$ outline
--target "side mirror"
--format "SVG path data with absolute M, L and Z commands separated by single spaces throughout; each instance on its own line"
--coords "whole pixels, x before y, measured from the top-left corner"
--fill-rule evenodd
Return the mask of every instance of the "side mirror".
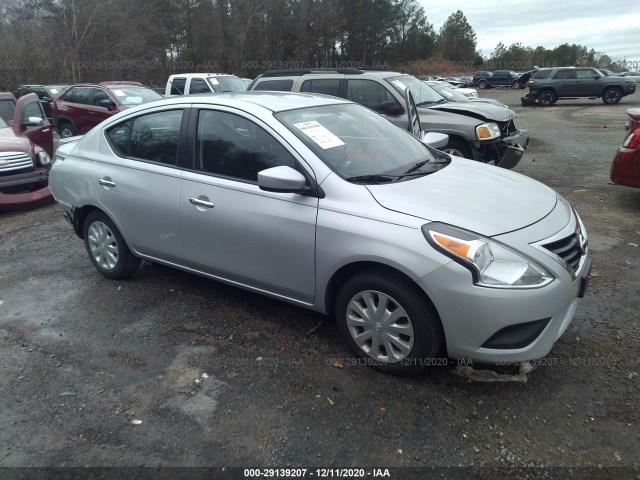
M 44 120 L 42 118 L 38 117 L 29 117 L 27 120 L 22 122 L 21 125 L 24 126 L 40 126 L 44 124 Z
M 449 135 L 435 132 L 423 132 L 421 138 L 422 142 L 431 147 L 438 149 L 444 147 L 448 144 L 449 140 Z
M 102 100 L 101 99 L 98 103 L 98 106 L 106 108 L 110 111 L 115 107 L 115 103 L 112 100 L 106 99 Z
M 593 78 L 595 80 L 599 80 L 597 79 L 603 78 L 599 75 L 594 75 Z
M 263 190 L 271 192 L 286 193 L 298 193 L 304 191 L 307 180 L 303 174 L 288 166 L 274 167 L 258 172 L 258 186 Z
M 391 101 L 385 101 L 380 104 L 380 112 L 384 114 L 394 115 L 398 115 L 403 113 L 402 107 L 398 103 Z

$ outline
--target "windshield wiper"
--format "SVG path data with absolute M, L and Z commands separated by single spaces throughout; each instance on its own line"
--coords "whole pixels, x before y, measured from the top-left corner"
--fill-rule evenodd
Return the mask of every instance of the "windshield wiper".
M 401 178 L 402 177 L 410 174 L 418 170 L 423 166 L 430 162 L 430 160 L 422 160 L 424 161 L 417 162 L 414 166 L 410 167 L 407 171 L 403 172 L 399 177 Z
M 394 175 L 383 175 L 377 174 L 379 175 L 364 175 L 348 177 L 344 179 L 352 183 L 388 183 L 393 181 L 400 176 Z

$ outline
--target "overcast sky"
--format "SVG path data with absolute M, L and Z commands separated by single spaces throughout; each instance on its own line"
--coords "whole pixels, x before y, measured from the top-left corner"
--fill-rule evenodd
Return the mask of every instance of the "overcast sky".
M 615 60 L 626 60 L 640 66 L 640 0 L 418 0 L 425 10 L 428 22 L 433 24 L 436 34 L 448 16 L 458 10 L 462 10 L 477 36 L 477 48 L 482 50 L 483 56 L 489 56 L 500 40 L 507 47 L 513 43 L 519 42 L 526 46 L 542 46 L 550 49 L 564 43 L 575 43 L 608 55 Z

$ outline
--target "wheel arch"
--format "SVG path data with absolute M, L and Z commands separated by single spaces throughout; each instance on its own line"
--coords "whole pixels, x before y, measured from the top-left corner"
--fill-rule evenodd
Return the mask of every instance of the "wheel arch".
M 55 127 L 59 134 L 59 132 L 60 126 L 65 123 L 69 123 L 74 129 L 76 129 L 75 125 L 72 119 L 66 116 L 57 116 L 55 120 Z

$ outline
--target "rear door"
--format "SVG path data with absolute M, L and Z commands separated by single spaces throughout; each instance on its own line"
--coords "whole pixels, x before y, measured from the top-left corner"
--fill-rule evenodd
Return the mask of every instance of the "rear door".
M 179 161 L 181 157 L 179 150 L 184 107 L 173 106 L 149 113 L 145 113 L 107 129 L 103 141 L 107 143 L 95 159 L 94 176 L 98 198 L 103 208 L 116 223 L 129 246 L 138 253 L 176 263 L 182 263 L 183 251 L 178 199 L 182 171 Z
M 559 96 L 574 96 L 578 95 L 577 90 L 576 77 L 574 69 L 559 69 L 556 73 L 553 79 L 553 85 L 555 85 Z
M 43 110 L 39 99 L 35 93 L 32 93 L 21 97 L 17 100 L 12 125 L 14 132 L 18 135 L 22 135 L 27 137 L 35 144 L 43 148 L 52 158 L 53 154 L 53 135 L 52 128 Z M 30 122 L 36 118 L 40 120 L 36 122 Z

